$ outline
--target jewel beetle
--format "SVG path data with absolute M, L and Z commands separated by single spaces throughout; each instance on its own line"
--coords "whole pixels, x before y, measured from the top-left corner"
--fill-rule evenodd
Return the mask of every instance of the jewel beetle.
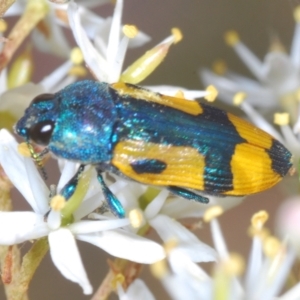
M 283 145 L 268 134 L 244 120 L 224 111 L 199 102 L 162 95 L 134 85 L 123 83 L 110 84 L 89 80 L 85 80 L 71 84 L 55 94 L 44 94 L 37 96 L 26 110 L 24 116 L 16 123 L 15 131 L 27 141 L 46 146 L 55 156 L 78 162 L 82 165 L 94 165 L 105 196 L 113 212 L 120 217 L 124 216 L 124 211 L 121 205 L 105 184 L 101 174 L 106 171 L 149 185 L 166 187 L 173 193 L 187 199 L 208 203 L 208 198 L 204 195 L 227 196 L 241 196 L 256 193 L 272 187 L 284 177 L 292 166 L 291 154 Z

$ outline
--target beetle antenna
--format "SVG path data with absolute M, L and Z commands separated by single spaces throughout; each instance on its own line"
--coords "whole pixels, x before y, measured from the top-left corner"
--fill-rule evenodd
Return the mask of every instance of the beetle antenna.
M 48 177 L 44 167 L 43 164 L 42 160 L 45 155 L 50 151 L 46 148 L 41 152 L 39 153 L 35 152 L 35 151 L 32 145 L 28 142 L 26 143 L 31 155 L 31 156 L 40 170 L 43 178 L 45 180 L 47 180 Z

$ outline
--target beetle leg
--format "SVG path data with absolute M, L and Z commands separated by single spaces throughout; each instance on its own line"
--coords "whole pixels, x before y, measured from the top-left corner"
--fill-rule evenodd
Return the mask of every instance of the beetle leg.
M 188 200 L 191 200 L 199 202 L 205 204 L 209 203 L 209 199 L 208 198 L 192 192 L 192 191 L 182 188 L 175 186 L 170 186 L 168 189 L 170 192 L 176 195 L 184 198 Z
M 76 173 L 62 189 L 60 192 L 60 196 L 61 195 L 67 200 L 73 195 L 75 191 L 78 184 L 78 182 L 84 170 L 85 165 L 80 165 Z
M 115 195 L 113 194 L 107 186 L 104 181 L 100 170 L 97 170 L 97 178 L 102 188 L 103 193 L 108 205 L 110 209 L 116 217 L 123 218 L 125 217 L 125 211 L 122 205 Z

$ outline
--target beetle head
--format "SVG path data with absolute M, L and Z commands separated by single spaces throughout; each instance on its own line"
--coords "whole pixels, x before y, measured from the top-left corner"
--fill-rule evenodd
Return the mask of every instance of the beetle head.
M 27 142 L 32 141 L 40 145 L 47 146 L 51 138 L 57 116 L 58 98 L 57 94 L 41 94 L 33 99 L 29 107 L 25 111 L 24 115 L 17 123 L 15 127 L 16 133 L 24 138 Z

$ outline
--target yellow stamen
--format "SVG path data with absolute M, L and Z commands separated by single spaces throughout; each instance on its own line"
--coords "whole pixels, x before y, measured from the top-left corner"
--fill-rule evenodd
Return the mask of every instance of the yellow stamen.
M 282 125 L 280 126 L 287 125 L 289 124 L 289 113 L 275 113 L 274 116 L 274 123 L 277 125 Z
M 243 92 L 239 92 L 235 94 L 233 98 L 233 104 L 237 106 L 241 104 L 245 99 L 247 96 L 247 94 Z
M 178 90 L 175 94 L 174 96 L 178 98 L 182 98 L 183 100 L 185 98 L 184 93 L 182 90 Z
M 300 21 L 300 5 L 296 7 L 294 11 L 294 16 L 295 22 L 299 23 Z
M 280 242 L 277 238 L 273 236 L 270 236 L 266 238 L 263 245 L 263 248 L 265 255 L 271 258 L 273 258 L 281 251 L 282 247 Z
M 18 150 L 19 154 L 20 154 L 25 157 L 29 157 L 27 158 L 31 157 L 31 153 L 29 148 L 28 147 L 27 143 L 23 142 L 18 145 Z
M 168 273 L 168 268 L 166 260 L 162 260 L 150 265 L 151 274 L 152 272 L 153 276 L 157 278 L 158 279 L 163 279 Z
M 205 99 L 209 102 L 214 102 L 216 98 L 218 95 L 218 91 L 213 85 L 209 85 L 206 89 L 207 95 L 203 98 Z
M 225 61 L 223 60 L 217 60 L 213 63 L 212 68 L 212 69 L 216 74 L 220 75 L 224 75 L 225 74 L 227 70 L 227 66 Z
M 87 71 L 85 67 L 80 65 L 74 65 L 73 68 L 72 66 L 68 72 L 68 75 L 80 77 L 85 77 L 87 75 Z
M 1 19 L 0 20 L 0 32 L 2 33 L 6 31 L 8 26 L 5 20 Z
M 224 269 L 227 274 L 231 276 L 238 276 L 242 274 L 244 270 L 245 266 L 245 264 L 244 260 L 242 256 L 236 253 L 231 253 L 228 260 L 224 261 L 223 264 Z
M 60 211 L 64 208 L 66 203 L 66 199 L 63 196 L 58 194 L 59 195 L 54 196 L 51 200 L 50 203 L 50 207 L 55 211 Z
M 268 237 L 270 236 L 270 231 L 266 228 L 258 229 L 251 226 L 250 226 L 248 230 L 248 232 L 249 236 L 253 238 L 254 237 L 258 237 L 262 240 L 264 240 Z
M 264 224 L 265 224 L 269 217 L 268 213 L 266 211 L 262 210 L 254 214 L 251 219 L 251 224 L 255 229 L 259 229 L 259 230 L 263 228 Z
M 135 38 L 138 33 L 138 30 L 136 26 L 134 25 L 124 25 L 122 30 L 125 36 L 127 36 L 127 37 L 132 39 Z
M 234 46 L 240 41 L 239 36 L 237 32 L 233 30 L 226 32 L 224 37 L 225 41 L 226 42 L 228 46 Z
M 178 28 L 172 28 L 171 32 L 174 38 L 174 44 L 175 44 L 181 41 L 183 37 L 181 30 Z
M 80 65 L 84 60 L 83 55 L 80 48 L 78 47 L 76 47 L 71 50 L 70 59 L 72 62 L 72 63 L 76 65 Z
M 118 284 L 122 285 L 125 281 L 125 278 L 123 274 L 119 273 L 118 274 L 117 273 L 111 281 L 111 286 L 115 289 L 117 288 Z
M 213 206 L 209 208 L 205 211 L 203 218 L 203 219 L 205 222 L 209 222 L 213 219 L 223 214 L 223 210 L 224 211 L 222 207 L 220 206 Z
M 138 228 L 144 225 L 145 223 L 145 221 L 142 210 L 140 209 L 134 209 L 129 212 L 129 216 L 130 222 L 133 228 Z

